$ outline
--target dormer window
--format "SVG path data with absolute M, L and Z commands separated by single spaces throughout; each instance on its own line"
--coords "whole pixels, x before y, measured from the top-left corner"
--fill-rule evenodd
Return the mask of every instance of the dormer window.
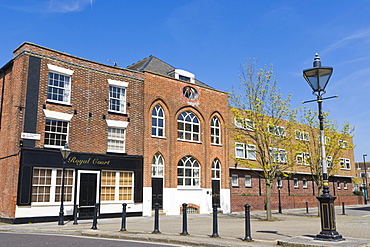
M 168 73 L 171 76 L 177 79 L 181 80 L 194 84 L 195 82 L 195 75 L 187 71 L 180 69 L 176 69 Z
M 186 76 L 179 75 L 179 79 L 185 81 L 190 82 L 190 77 L 186 77 Z

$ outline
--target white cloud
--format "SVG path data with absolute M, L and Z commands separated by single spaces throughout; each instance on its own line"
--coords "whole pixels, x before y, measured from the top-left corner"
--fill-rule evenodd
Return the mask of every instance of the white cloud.
M 93 0 L 50 0 L 49 3 L 48 8 L 48 12 L 68 13 L 69 12 L 78 12 L 83 10 L 89 5 L 92 7 Z
M 366 39 L 370 38 L 370 29 L 365 29 L 367 30 L 358 31 L 355 33 L 343 38 L 340 40 L 330 45 L 326 48 L 324 50 L 322 53 L 326 53 L 340 48 L 348 45 L 352 43 L 358 41 L 356 40 Z

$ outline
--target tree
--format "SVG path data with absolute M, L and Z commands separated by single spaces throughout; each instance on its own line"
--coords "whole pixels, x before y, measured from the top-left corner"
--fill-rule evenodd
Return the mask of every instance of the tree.
M 271 187 L 278 173 L 291 170 L 294 165 L 291 161 L 296 160 L 289 157 L 292 153 L 292 134 L 294 122 L 295 112 L 291 110 L 290 100 L 292 96 L 283 99 L 277 86 L 277 79 L 273 73 L 272 64 L 268 69 L 265 65 L 262 69 L 257 69 L 257 59 L 250 63 L 248 59 L 246 64 L 241 67 L 240 78 L 241 82 L 239 86 L 241 94 L 233 90 L 230 95 L 231 110 L 234 116 L 237 127 L 233 127 L 234 139 L 236 142 L 236 150 L 242 145 L 248 149 L 248 157 L 242 157 L 237 154 L 234 158 L 238 164 L 242 166 L 261 169 L 266 185 L 265 197 L 267 220 L 272 220 L 271 207 Z
M 307 160 L 306 160 L 309 165 L 313 179 L 317 186 L 319 196 L 323 186 L 323 178 L 321 160 L 321 153 L 320 134 L 318 116 L 318 112 L 305 108 L 300 108 L 300 121 L 304 130 L 300 133 L 296 133 L 296 139 L 301 139 L 298 135 L 303 135 L 305 131 L 309 135 L 309 140 L 304 140 L 298 143 L 297 150 L 300 150 L 302 154 L 306 154 Z M 351 150 L 355 147 L 352 143 L 352 134 L 354 131 L 354 127 L 351 127 L 349 123 L 344 123 L 339 131 L 336 121 L 329 118 L 329 112 L 323 112 L 324 120 L 324 129 L 325 147 L 327 162 L 327 168 L 328 176 L 336 174 L 337 170 L 343 168 L 347 168 L 345 161 L 341 160 L 341 158 L 345 150 Z

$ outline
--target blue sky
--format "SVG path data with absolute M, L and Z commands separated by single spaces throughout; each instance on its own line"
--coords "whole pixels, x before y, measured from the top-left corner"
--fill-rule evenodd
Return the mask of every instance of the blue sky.
M 310 88 L 302 76 L 302 70 L 312 67 L 314 55 L 318 51 L 323 66 L 330 66 L 334 68 L 334 73 L 328 85 L 326 96 L 339 95 L 339 98 L 325 101 L 323 107 L 340 124 L 347 122 L 356 127 L 354 141 L 355 147 L 355 161 L 362 161 L 362 154 L 366 153 L 370 154 L 370 129 L 366 127 L 370 124 L 370 98 L 368 93 L 370 89 L 370 0 L 346 1 L 342 0 L 332 1 L 313 0 L 307 1 L 289 0 L 261 1 L 245 0 L 144 0 L 140 1 L 106 0 L 28 0 L 4 1 L 0 2 L 1 39 L 0 66 L 5 65 L 12 57 L 12 51 L 23 42 L 27 41 L 95 61 L 112 65 L 111 61 L 117 62 L 119 66 L 125 67 L 146 57 L 153 55 L 174 66 L 194 73 L 197 79 L 219 90 L 226 91 L 238 87 L 240 66 L 249 58 L 258 58 L 260 66 L 273 64 L 283 95 L 292 94 L 293 107 L 302 107 L 301 101 L 313 99 Z M 311 103 L 305 107 L 317 109 L 317 103 Z

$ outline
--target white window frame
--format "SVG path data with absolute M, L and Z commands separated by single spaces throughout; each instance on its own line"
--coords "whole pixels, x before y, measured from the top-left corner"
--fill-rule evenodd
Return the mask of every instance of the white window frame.
M 274 162 L 279 163 L 286 163 L 287 161 L 287 154 L 285 149 L 273 148 L 269 148 L 271 158 L 272 158 Z
M 46 117 L 45 124 L 45 125 L 44 147 L 49 148 L 62 148 L 68 140 L 69 132 L 69 122 L 57 119 L 47 118 Z M 63 132 L 53 131 L 52 130 L 53 129 L 58 129 L 61 128 L 62 130 L 66 128 L 66 132 L 62 131 Z M 66 124 L 66 127 L 56 127 L 54 126 L 64 125 Z M 54 144 L 50 144 L 51 142 L 55 142 Z M 56 145 L 59 141 L 60 145 Z M 47 124 L 47 122 L 49 122 L 52 124 Z M 55 138 L 51 138 L 52 136 L 55 136 Z M 49 136 L 50 138 L 46 138 Z M 46 130 L 49 129 L 51 129 L 50 130 Z
M 340 166 L 342 170 L 349 170 L 351 169 L 350 160 L 351 159 L 344 158 L 340 158 Z
M 62 169 L 41 167 L 34 167 L 33 170 L 32 186 L 31 205 L 60 205 L 60 201 L 56 201 L 56 195 L 57 187 L 61 187 L 63 185 L 61 184 L 62 180 L 60 176 L 60 183 L 58 183 L 57 171 L 60 171 L 62 176 Z M 34 184 L 35 174 L 35 169 L 44 170 L 51 170 L 50 182 L 51 183 L 46 185 L 51 188 L 50 189 L 49 196 L 49 201 L 41 202 L 33 202 L 33 194 L 34 196 L 33 188 L 36 187 L 43 187 L 44 184 L 37 184 L 39 185 Z M 68 175 L 68 173 L 72 172 L 72 178 L 67 176 L 65 176 L 65 181 L 68 181 L 68 179 L 72 179 L 72 183 L 65 182 L 64 189 L 64 203 L 71 206 L 74 200 L 74 186 L 76 177 L 74 169 L 65 169 L 65 175 Z M 71 200 L 68 200 L 68 187 L 70 190 L 70 196 Z
M 252 120 L 245 118 L 234 118 L 234 121 L 235 127 L 241 129 L 250 131 L 254 131 L 255 125 L 254 127 L 254 122 Z
M 217 145 L 221 145 L 221 125 L 220 121 L 217 116 L 214 116 L 211 120 L 211 144 Z
M 134 177 L 134 173 L 131 171 L 122 171 L 106 170 L 102 170 L 102 178 L 103 180 L 103 173 L 106 172 L 113 173 L 115 179 L 114 184 L 104 185 L 102 180 L 101 182 L 101 191 L 100 196 L 102 204 L 103 203 L 111 203 L 126 202 L 133 203 L 134 201 L 134 183 L 135 185 Z M 104 187 L 114 187 L 114 200 L 103 200 L 103 196 L 102 192 Z M 130 188 L 131 192 L 130 194 L 131 200 L 121 200 L 119 199 L 120 195 L 120 189 L 123 188 Z M 124 185 L 120 184 L 120 175 L 126 173 L 131 175 L 131 181 L 132 181 L 131 185 Z
M 127 88 L 129 83 L 127 82 L 114 80 L 108 79 L 109 89 L 108 88 L 109 102 L 109 106 L 108 111 L 111 112 L 123 114 L 126 114 L 126 109 L 127 109 L 126 105 L 127 99 Z M 119 91 L 119 96 L 115 98 L 112 94 L 111 89 L 115 89 Z M 113 107 L 112 101 L 117 101 L 118 103 L 113 105 L 118 105 L 119 110 L 115 109 L 112 109 Z
M 178 187 L 195 188 L 199 188 L 200 186 L 200 165 L 199 161 L 192 156 L 188 155 L 180 159 L 178 163 L 177 169 Z M 190 180 L 190 183 L 186 183 L 189 182 Z
M 236 142 L 238 143 L 235 143 L 235 157 L 241 159 L 257 160 L 256 159 L 256 146 L 251 144 L 240 143 Z M 243 155 L 239 155 L 239 152 L 237 151 L 243 152 Z
M 232 173 L 231 178 L 232 187 L 239 187 L 239 176 L 237 174 L 233 174 Z
M 68 142 L 69 134 L 69 125 L 71 120 L 73 116 L 73 114 L 70 114 L 53 111 L 43 109 L 46 119 L 45 118 L 44 141 L 44 147 L 47 148 L 57 148 L 59 149 L 65 146 L 65 142 Z M 49 130 L 51 131 L 46 131 L 46 123 L 47 119 L 49 120 L 56 121 L 67 122 L 67 131 L 66 133 L 60 132 L 61 133 Z M 64 135 L 65 137 L 65 141 L 61 141 L 61 145 L 55 145 L 45 144 L 46 140 L 46 132 L 53 134 Z
M 302 179 L 302 187 L 305 189 L 309 188 L 308 187 L 308 183 L 307 179 Z
M 286 136 L 285 129 L 285 127 L 276 125 L 270 125 L 269 123 L 268 128 L 269 135 L 270 134 L 272 134 L 276 136 Z
M 156 104 L 153 108 L 152 113 L 152 131 L 151 133 L 152 137 L 156 137 L 163 138 L 165 137 L 165 118 L 164 111 L 161 105 L 160 104 Z M 162 127 L 161 125 L 162 122 Z
M 298 152 L 296 156 L 297 165 L 298 165 L 310 166 L 310 163 L 308 162 L 310 159 L 310 154 L 305 152 Z
M 200 141 L 200 121 L 196 115 L 192 112 L 187 110 L 178 115 L 177 122 L 178 140 L 191 142 L 195 142 L 199 143 Z M 187 125 L 191 129 L 189 130 L 187 129 Z M 189 117 L 190 121 L 186 121 Z M 187 138 L 188 135 L 191 138 Z M 182 126 L 182 128 L 179 127 Z
M 129 122 L 123 121 L 110 120 L 106 120 L 108 126 L 107 133 L 107 152 L 118 153 L 125 153 L 126 149 L 125 150 L 126 144 L 126 132 Z M 110 136 L 109 131 L 111 129 L 118 129 L 123 130 L 124 134 L 123 138 L 114 138 Z M 110 148 L 109 141 L 123 142 L 123 148 L 121 149 L 116 149 Z
M 158 152 L 153 156 L 152 161 L 152 177 L 157 178 L 163 178 L 164 176 L 164 160 L 162 155 Z
M 298 178 L 294 178 L 293 180 L 294 186 L 294 188 L 299 188 L 299 179 Z
M 339 181 L 337 181 L 337 189 L 340 190 L 341 190 L 341 182 Z
M 245 187 L 250 187 L 248 188 L 252 187 L 252 179 L 250 175 L 245 175 Z
M 212 163 L 212 180 L 221 180 L 221 164 L 219 160 L 219 159 L 216 158 Z
M 295 130 L 295 139 L 303 141 L 309 141 L 309 133 L 305 131 Z
M 344 181 L 343 184 L 343 188 L 344 190 L 348 190 L 348 185 L 347 181 Z
M 47 102 L 57 102 L 55 103 L 70 105 L 71 93 L 71 86 L 73 70 L 68 69 L 54 65 L 50 64 L 47 64 L 49 72 L 48 73 L 48 77 L 47 98 Z M 65 77 L 65 78 L 69 80 L 64 81 L 64 86 L 62 87 L 55 85 L 51 85 L 50 82 L 51 78 L 51 74 L 55 74 L 56 75 Z M 49 89 L 54 89 L 61 90 L 63 95 L 63 100 L 61 100 L 49 98 Z

